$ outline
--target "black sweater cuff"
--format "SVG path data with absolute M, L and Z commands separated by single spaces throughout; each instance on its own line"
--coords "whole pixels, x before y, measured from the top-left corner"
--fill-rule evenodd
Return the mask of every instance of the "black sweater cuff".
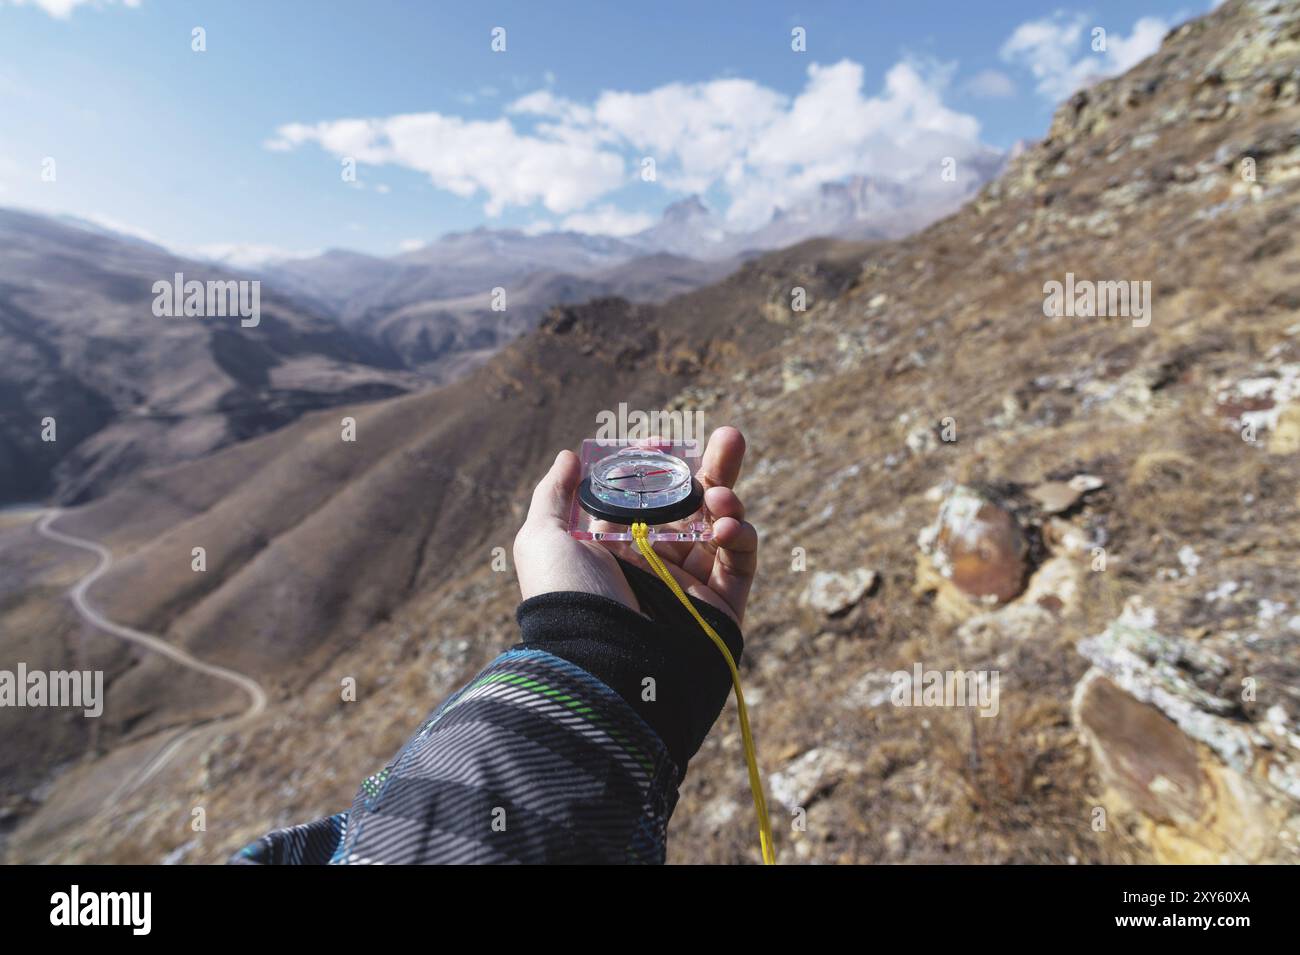
M 582 668 L 618 693 L 660 737 L 677 767 L 680 779 L 718 716 L 731 689 L 730 671 L 717 648 L 668 587 L 655 576 L 620 560 L 623 572 L 648 618 L 609 598 L 580 592 L 552 592 L 523 600 L 516 613 L 525 646 L 549 652 Z M 738 665 L 744 644 L 740 630 L 728 615 L 708 604 L 690 597 L 695 607 L 726 643 Z

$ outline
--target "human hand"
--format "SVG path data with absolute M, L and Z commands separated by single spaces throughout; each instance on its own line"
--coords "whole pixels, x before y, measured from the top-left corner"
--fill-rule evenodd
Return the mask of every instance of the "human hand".
M 572 499 L 580 479 L 580 462 L 574 453 L 562 450 L 534 492 L 529 513 L 514 542 L 514 559 L 523 598 L 556 591 L 577 591 L 609 597 L 640 613 L 640 606 L 619 565 L 617 557 L 653 573 L 632 542 L 586 541 L 573 538 L 567 531 Z M 732 488 L 739 476 L 746 446 L 742 433 L 733 427 L 722 427 L 712 434 L 705 450 L 700 471 L 696 475 L 705 490 L 705 504 L 713 519 L 713 538 L 705 542 L 656 542 L 655 551 L 688 595 L 717 607 L 741 624 L 756 568 L 758 540 L 755 528 L 744 520 L 744 506 Z

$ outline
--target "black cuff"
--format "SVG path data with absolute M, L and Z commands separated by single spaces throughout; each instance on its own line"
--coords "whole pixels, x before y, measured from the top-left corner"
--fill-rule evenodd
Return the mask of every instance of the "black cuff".
M 619 563 L 647 618 L 611 598 L 578 592 L 552 592 L 522 601 L 516 613 L 525 646 L 547 651 L 584 669 L 618 693 L 650 726 L 663 741 L 681 776 L 719 715 L 731 689 L 730 671 L 717 647 L 667 586 L 655 576 L 623 561 Z M 738 665 L 744 645 L 740 630 L 728 615 L 708 604 L 690 597 L 701 614 L 725 642 Z

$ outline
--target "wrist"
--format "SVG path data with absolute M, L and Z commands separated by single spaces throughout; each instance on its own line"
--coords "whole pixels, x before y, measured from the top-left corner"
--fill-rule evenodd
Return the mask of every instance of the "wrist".
M 661 738 L 682 775 L 688 761 L 694 755 L 720 712 L 730 691 L 730 674 L 720 653 L 663 583 L 625 562 L 622 569 L 648 617 L 611 598 L 591 593 L 558 591 L 532 597 L 522 602 L 516 612 L 526 646 L 543 649 L 581 667 L 620 695 Z M 696 600 L 695 604 L 739 660 L 743 644 L 739 629 L 731 618 L 713 606 Z

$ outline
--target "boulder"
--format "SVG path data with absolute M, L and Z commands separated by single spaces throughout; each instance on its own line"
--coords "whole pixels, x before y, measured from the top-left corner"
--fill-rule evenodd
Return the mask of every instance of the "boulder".
M 1300 743 L 1286 709 L 1278 703 L 1253 718 L 1243 704 L 1245 680 L 1237 678 L 1241 645 L 1228 636 L 1195 641 L 1161 632 L 1150 609 L 1132 599 L 1120 615 L 1098 636 L 1081 641 L 1078 649 L 1093 664 L 1076 686 L 1072 702 L 1072 721 L 1090 751 L 1105 789 L 1101 799 L 1111 809 L 1131 814 L 1135 832 L 1160 863 L 1230 863 L 1294 861 L 1293 831 L 1300 814 L 1300 790 L 1296 759 Z
M 965 596 L 977 602 L 992 605 L 1004 604 L 1018 596 L 1024 589 L 1029 567 L 1028 537 L 1012 512 L 979 491 L 959 484 L 952 489 L 942 503 L 935 523 L 923 530 L 918 539 L 918 545 L 939 577 L 949 582 Z
M 800 600 L 801 605 L 810 607 L 830 617 L 836 617 L 845 614 L 870 592 L 879 577 L 874 570 L 859 567 L 847 573 L 820 571 L 814 573 Z

